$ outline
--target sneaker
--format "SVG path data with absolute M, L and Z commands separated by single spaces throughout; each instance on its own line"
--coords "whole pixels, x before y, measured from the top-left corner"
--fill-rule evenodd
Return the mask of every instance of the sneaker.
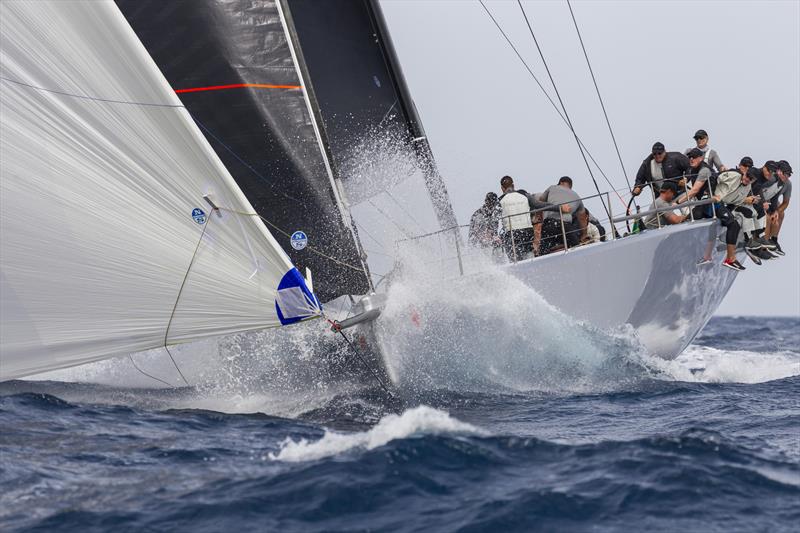
M 762 264 L 762 260 L 760 258 L 757 254 L 760 250 L 758 249 L 753 250 L 749 248 L 745 247 L 745 252 L 750 259 L 757 265 L 761 265 Z
M 773 259 L 781 257 L 780 253 L 777 252 L 777 250 L 773 250 L 765 249 L 761 251 L 765 251 L 771 255 Z
M 756 250 L 760 249 L 764 246 L 754 238 L 750 238 L 745 244 L 744 247 L 746 251 L 752 250 Z
M 699 266 L 703 266 L 708 265 L 712 263 L 712 259 L 708 258 L 703 258 L 697 262 L 696 265 Z
M 735 259 L 731 260 L 725 259 L 722 264 L 724 266 L 733 270 L 739 271 L 743 271 L 747 269 L 740 263 Z
M 778 243 L 777 239 L 773 238 L 771 242 L 774 246 L 774 250 L 772 250 L 780 256 L 785 256 L 785 251 L 784 253 L 781 247 Z
M 758 236 L 755 240 L 760 244 L 762 249 L 766 249 L 771 250 L 776 248 L 776 245 L 762 236 Z
M 763 249 L 755 251 L 755 253 L 760 259 L 765 260 L 770 260 L 775 258 L 775 257 L 770 251 L 765 249 Z

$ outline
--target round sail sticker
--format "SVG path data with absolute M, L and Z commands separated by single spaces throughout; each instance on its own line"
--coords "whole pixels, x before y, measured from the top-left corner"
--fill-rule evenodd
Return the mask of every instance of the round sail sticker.
M 206 220 L 206 216 L 205 212 L 201 209 L 200 208 L 196 208 L 192 211 L 191 215 L 195 222 L 199 224 L 205 224 Z
M 295 231 L 291 236 L 291 246 L 296 250 L 300 250 L 304 249 L 307 245 L 308 241 L 307 235 L 302 231 Z

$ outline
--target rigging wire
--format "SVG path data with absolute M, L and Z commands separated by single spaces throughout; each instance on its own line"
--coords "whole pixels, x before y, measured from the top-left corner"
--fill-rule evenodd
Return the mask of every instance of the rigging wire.
M 415 223 L 418 228 L 422 231 L 426 231 L 425 229 L 419 221 L 394 197 L 388 189 L 384 189 L 383 191 L 398 207 L 411 221 Z
M 566 0 L 571 16 L 589 71 L 591 75 L 596 92 L 614 145 L 628 188 L 632 188 L 620 151 L 619 147 L 608 116 L 590 61 L 573 11 L 570 0 Z
M 396 221 L 384 211 L 373 202 L 371 198 L 366 201 L 379 212 L 383 216 L 389 221 L 395 225 L 403 234 L 406 238 L 410 238 L 409 233 Z
M 557 105 L 548 92 L 544 87 L 520 53 L 514 44 L 484 3 L 484 0 L 479 0 L 481 5 L 498 30 L 512 49 L 531 77 L 539 87 L 553 108 L 565 124 L 567 123 L 566 119 Z M 586 152 L 589 158 L 615 193 L 617 192 L 609 178 L 580 138 L 576 136 L 580 144 Z M 617 193 L 617 196 L 622 204 L 626 205 L 621 196 Z
M 541 48 L 536 37 L 529 19 L 522 5 L 521 0 L 517 0 L 518 5 L 522 13 L 529 30 L 546 71 L 562 109 L 569 128 L 573 134 L 577 145 L 584 161 L 591 178 L 598 194 L 601 194 L 600 189 L 585 153 L 582 145 L 575 130 L 553 76 L 550 70 Z M 603 203 L 604 208 L 610 220 L 612 218 L 607 206 Z
M 332 327 L 335 332 L 339 333 L 363 365 L 372 375 L 375 380 L 392 399 L 394 395 L 389 388 L 380 377 L 378 373 L 363 357 L 360 352 L 346 335 L 342 329 L 339 323 L 326 317 L 325 318 Z

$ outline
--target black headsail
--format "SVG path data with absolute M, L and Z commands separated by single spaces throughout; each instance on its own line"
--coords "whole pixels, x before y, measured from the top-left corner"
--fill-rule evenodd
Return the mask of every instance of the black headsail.
M 389 136 L 411 147 L 423 172 L 425 182 L 440 226 L 444 228 L 455 226 L 456 221 L 443 180 L 438 172 L 424 131 L 406 84 L 377 0 L 278 0 L 281 5 L 313 106 L 318 111 L 318 122 L 322 124 L 336 175 L 347 184 L 347 171 L 354 147 L 359 146 L 365 138 Z M 358 192 L 349 190 L 352 199 Z
M 201 0 L 164 2 L 160 0 L 117 0 L 117 4 L 169 82 L 200 126 L 212 146 L 258 213 L 269 221 L 270 229 L 296 265 L 315 271 L 315 291 L 324 302 L 342 294 L 365 294 L 370 287 L 354 227 L 330 171 L 316 128 L 286 36 L 286 30 L 275 0 Z M 299 230 L 308 234 L 308 248 L 296 251 L 290 244 L 289 234 Z

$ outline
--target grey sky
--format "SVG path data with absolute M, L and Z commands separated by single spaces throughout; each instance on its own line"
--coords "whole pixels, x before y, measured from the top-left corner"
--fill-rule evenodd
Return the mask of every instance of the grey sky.
M 693 144 L 692 133 L 701 127 L 710 133 L 710 142 L 728 166 L 735 165 L 743 155 L 751 155 L 758 166 L 768 159 L 787 159 L 797 171 L 800 159 L 800 1 L 773 2 L 616 2 L 575 0 L 572 4 L 631 180 L 655 140 L 663 141 L 668 150 L 682 151 Z M 406 77 L 452 199 L 459 222 L 464 224 L 488 190 L 497 190 L 499 177 L 509 173 L 520 187 L 539 192 L 563 174 L 572 176 L 581 195 L 593 194 L 593 187 L 571 134 L 477 2 L 452 0 L 381 0 Z M 624 187 L 625 181 L 600 109 L 567 7 L 564 1 L 527 1 L 524 5 L 577 132 L 616 187 Z M 748 264 L 719 310 L 719 314 L 800 315 L 800 197 L 795 193 L 780 238 L 788 256 L 760 267 Z M 540 58 L 515 1 L 491 1 L 486 3 L 544 85 L 553 94 Z M 601 190 L 610 188 L 596 171 Z M 615 213 L 624 209 L 618 199 L 614 202 Z

